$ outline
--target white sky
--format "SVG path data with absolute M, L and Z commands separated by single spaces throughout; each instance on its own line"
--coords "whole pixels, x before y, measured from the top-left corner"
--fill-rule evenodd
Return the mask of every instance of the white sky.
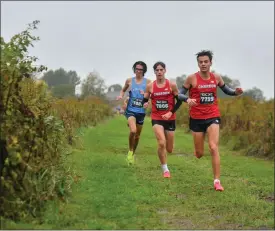
M 213 69 L 219 73 L 228 75 L 231 79 L 238 79 L 245 90 L 255 86 L 262 89 L 266 98 L 274 97 L 274 2 L 253 1 L 241 2 L 237 1 L 225 2 L 220 1 L 216 2 L 158 1 L 151 2 L 147 1 L 95 2 L 65 2 L 44 2 L 24 2 L 1 2 L 1 36 L 8 40 L 15 34 L 25 29 L 27 24 L 35 20 L 40 20 L 39 28 L 36 33 L 41 39 L 30 52 L 39 58 L 39 64 L 45 65 L 50 69 L 57 69 L 62 67 L 68 70 L 75 70 L 83 78 L 94 69 L 98 71 L 108 85 L 117 83 L 124 84 L 126 78 L 132 75 L 132 66 L 135 61 L 142 60 L 148 65 L 147 77 L 154 80 L 153 65 L 156 61 L 163 61 L 167 66 L 167 78 L 174 78 L 181 75 L 194 73 L 198 68 L 194 54 L 203 49 L 210 49 L 214 52 Z

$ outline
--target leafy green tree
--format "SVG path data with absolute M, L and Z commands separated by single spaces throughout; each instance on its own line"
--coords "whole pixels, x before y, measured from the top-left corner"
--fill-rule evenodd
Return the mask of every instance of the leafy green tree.
M 263 91 L 260 89 L 256 87 L 254 87 L 251 89 L 246 90 L 243 94 L 244 96 L 248 96 L 255 100 L 256 101 L 261 101 L 265 100 L 265 98 L 263 94 Z
M 70 96 L 75 96 L 75 86 L 72 84 L 60 84 L 62 85 L 57 85 L 52 87 L 52 92 L 55 97 L 62 98 Z
M 82 97 L 91 96 L 105 97 L 105 92 L 107 88 L 105 84 L 105 82 L 103 78 L 101 78 L 98 72 L 93 71 L 92 73 L 91 71 L 83 82 L 81 87 L 82 91 Z
M 44 80 L 49 86 L 49 87 L 66 84 L 71 84 L 74 86 L 80 83 L 80 78 L 77 74 L 76 71 L 71 71 L 71 70 L 67 72 L 64 68 L 59 68 L 59 69 L 52 71 L 54 70 L 50 70 L 43 75 L 42 80 Z

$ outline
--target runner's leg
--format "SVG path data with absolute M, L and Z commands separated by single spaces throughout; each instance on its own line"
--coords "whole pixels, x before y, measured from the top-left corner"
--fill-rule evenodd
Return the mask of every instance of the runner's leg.
M 133 150 L 135 154 L 135 152 L 139 142 L 140 136 L 144 122 L 145 114 L 143 115 L 138 115 L 136 118 L 136 133 L 135 137 Z
M 167 161 L 166 146 L 166 140 L 163 126 L 158 124 L 154 124 L 153 127 L 154 132 L 158 143 L 158 154 L 160 162 L 162 166 L 163 174 L 163 176 L 168 178 L 170 177 L 170 173 L 167 165 Z
M 141 125 L 137 124 L 136 127 L 137 128 L 135 137 L 134 141 L 133 152 L 135 153 L 137 147 L 139 142 L 140 136 L 142 129 L 143 125 Z
M 173 152 L 174 144 L 174 133 L 176 132 L 172 131 L 165 130 L 166 144 L 166 149 L 168 153 L 172 153 Z
M 134 147 L 135 136 L 136 134 L 137 129 L 136 124 L 136 118 L 134 116 L 130 116 L 128 119 L 129 129 L 130 130 L 129 137 L 129 150 L 132 151 L 133 151 Z
M 203 132 L 192 132 L 194 144 L 195 149 L 195 153 L 194 153 L 195 155 L 198 159 L 202 157 L 204 153 L 204 145 L 205 133 Z
M 129 118 L 128 116 L 129 131 L 130 129 L 129 138 L 129 149 L 127 157 L 127 160 L 129 164 L 133 164 L 134 162 L 133 154 L 135 138 L 137 128 L 136 127 L 136 118 L 134 116 L 130 116 Z
M 223 188 L 220 183 L 220 158 L 218 146 L 219 142 L 219 124 L 213 123 L 207 128 L 208 139 L 209 147 L 212 158 L 212 164 L 214 179 L 214 186 L 217 191 L 223 191 Z
M 193 139 L 194 145 L 194 150 L 195 148 L 194 154 L 197 158 L 201 158 L 203 156 L 204 152 L 204 142 L 206 129 L 205 131 L 205 125 L 198 123 L 199 122 L 195 119 L 192 119 L 190 116 L 189 121 L 189 127 L 192 132 Z

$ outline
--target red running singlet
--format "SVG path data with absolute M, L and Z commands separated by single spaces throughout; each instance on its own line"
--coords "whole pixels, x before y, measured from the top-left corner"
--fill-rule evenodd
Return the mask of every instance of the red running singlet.
M 175 102 L 174 95 L 170 87 L 170 81 L 166 78 L 164 87 L 161 88 L 157 86 L 157 84 L 156 79 L 153 83 L 151 97 L 152 102 L 152 106 L 151 119 L 154 120 L 164 120 L 162 116 L 174 108 Z M 175 113 L 168 119 L 170 120 L 174 120 L 176 119 L 176 115 Z
M 207 119 L 211 118 L 220 117 L 220 112 L 218 107 L 217 96 L 217 84 L 216 79 L 213 73 L 210 73 L 210 78 L 206 80 L 201 77 L 199 73 L 199 72 L 195 73 L 197 83 L 195 88 L 191 87 L 189 91 L 189 98 L 196 99 L 197 105 L 190 108 L 190 117 L 194 119 Z

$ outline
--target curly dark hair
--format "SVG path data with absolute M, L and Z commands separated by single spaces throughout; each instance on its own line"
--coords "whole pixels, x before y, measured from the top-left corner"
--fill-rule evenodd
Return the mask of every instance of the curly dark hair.
M 199 57 L 204 56 L 208 56 L 210 61 L 211 62 L 212 62 L 213 54 L 213 52 L 209 50 L 203 50 L 201 51 L 196 54 L 197 58 L 197 61 Z
M 136 62 L 135 62 L 132 68 L 135 73 L 135 69 L 137 65 L 141 65 L 143 68 L 143 74 L 144 76 L 147 71 L 147 65 L 142 61 L 138 61 Z
M 159 61 L 155 63 L 153 67 L 153 68 L 155 71 L 158 65 L 159 67 L 159 65 L 165 69 L 166 67 L 165 63 L 164 63 L 160 61 Z

